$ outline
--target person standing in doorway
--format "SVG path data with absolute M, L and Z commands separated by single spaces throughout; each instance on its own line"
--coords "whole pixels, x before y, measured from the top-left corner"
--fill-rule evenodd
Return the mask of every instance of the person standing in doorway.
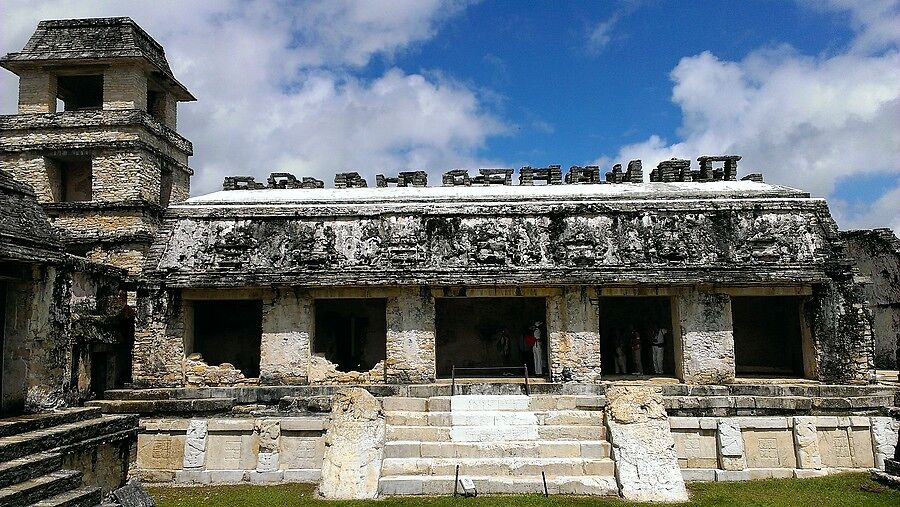
M 640 334 L 637 330 L 632 327 L 631 330 L 631 342 L 632 358 L 635 370 L 631 374 L 639 375 L 643 375 L 641 339 Z
M 614 331 L 615 349 L 614 359 L 615 363 L 615 373 L 620 374 L 627 374 L 627 355 L 626 350 L 627 344 L 622 333 L 620 328 L 616 328 Z
M 534 364 L 534 374 L 538 376 L 543 375 L 544 362 L 542 342 L 541 326 L 543 323 L 539 321 L 533 324 L 529 329 L 525 337 L 525 343 L 526 347 L 530 347 L 532 351 Z
M 654 372 L 657 374 L 663 374 L 663 365 L 665 349 L 665 345 L 667 329 L 665 328 L 660 328 L 656 334 L 652 342 L 652 356 Z

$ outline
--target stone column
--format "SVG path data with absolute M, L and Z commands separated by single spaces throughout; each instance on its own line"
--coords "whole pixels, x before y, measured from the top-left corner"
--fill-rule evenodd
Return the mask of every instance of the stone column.
M 434 382 L 436 375 L 435 336 L 435 302 L 429 290 L 417 287 L 402 287 L 397 295 L 388 298 L 386 304 L 387 320 L 385 381 L 389 383 L 421 383 Z
M 739 472 L 745 470 L 746 466 L 746 458 L 744 444 L 740 427 L 737 421 L 732 419 L 718 419 L 717 439 L 721 469 L 727 472 Z
M 43 113 L 56 113 L 57 85 L 57 77 L 45 71 L 21 71 L 19 78 L 19 97 L 18 114 Z
M 681 356 L 679 377 L 686 383 L 697 384 L 719 384 L 732 382 L 735 377 L 734 340 L 730 297 L 726 294 L 700 292 L 695 289 L 674 298 L 680 326 L 680 340 L 676 338 L 676 356 Z M 680 341 L 680 350 L 677 346 L 677 341 Z
M 599 383 L 601 376 L 601 350 L 599 316 L 594 290 L 587 287 L 568 287 L 561 290 L 561 293 L 547 298 L 547 323 L 549 362 L 551 380 L 555 382 L 568 381 L 591 383 Z
M 821 454 L 818 443 L 818 435 L 816 423 L 816 417 L 804 416 L 793 417 L 793 435 L 796 453 L 797 463 L 797 467 L 803 469 L 822 469 L 822 464 Z
M 277 289 L 263 303 L 260 372 L 260 383 L 267 384 L 294 385 L 307 383 L 310 357 L 310 343 L 315 321 L 313 299 L 298 289 Z
M 184 378 L 182 364 L 184 357 L 184 303 L 178 292 L 161 288 L 143 288 L 137 291 L 137 301 L 134 343 L 132 354 L 133 382 L 135 387 L 177 387 L 184 385 Z
M 147 77 L 139 66 L 110 66 L 103 75 L 103 109 L 136 109 L 147 110 Z

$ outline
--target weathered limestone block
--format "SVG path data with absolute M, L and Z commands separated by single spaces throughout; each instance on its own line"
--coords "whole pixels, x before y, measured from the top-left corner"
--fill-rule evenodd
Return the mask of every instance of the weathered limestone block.
M 317 491 L 322 497 L 336 499 L 368 499 L 377 497 L 385 436 L 385 423 L 380 401 L 362 388 L 349 388 L 338 391 L 335 395 L 332 403 L 331 424 L 325 435 L 325 451 L 322 469 L 322 478 Z
M 306 383 L 308 378 L 308 367 L 310 356 L 310 340 L 314 327 L 313 299 L 304 294 L 298 294 L 293 290 L 278 290 L 271 299 L 265 300 L 263 306 L 261 345 L 260 378 L 261 384 L 278 384 L 293 385 Z
M 681 329 L 682 356 L 681 367 L 681 377 L 686 383 L 701 384 L 715 384 L 730 383 L 735 377 L 734 343 L 730 297 L 726 294 L 707 293 L 691 291 L 676 298 Z
M 609 389 L 606 394 L 608 402 L 605 408 L 610 434 L 610 440 L 616 462 L 616 475 L 621 494 L 626 500 L 675 502 L 687 501 L 688 497 L 663 402 L 661 388 L 640 386 L 617 386 Z
M 279 420 L 261 419 L 256 422 L 254 430 L 258 434 L 259 452 L 257 458 L 257 465 L 256 470 L 259 472 L 271 472 L 280 469 L 280 446 L 281 432 Z
M 600 381 L 601 367 L 601 343 L 599 329 L 599 312 L 597 306 L 591 303 L 591 289 L 584 287 L 564 288 L 562 293 L 547 298 L 547 324 L 550 374 L 553 381 L 567 381 L 591 383 Z
M 822 469 L 822 464 L 821 455 L 818 443 L 818 436 L 815 417 L 794 417 L 793 437 L 796 451 L 797 467 L 804 469 Z
M 411 287 L 401 289 L 400 295 L 387 299 L 387 324 L 385 373 L 387 383 L 398 383 L 433 382 L 436 376 L 435 367 L 436 363 L 435 348 L 435 314 L 434 299 L 429 291 Z
M 185 442 L 183 467 L 186 469 L 201 469 L 205 466 L 208 434 L 208 420 L 191 420 L 188 427 Z
M 884 459 L 893 459 L 898 443 L 898 431 L 900 431 L 900 421 L 889 417 L 871 417 L 871 432 L 875 461 L 875 467 L 884 470 L 885 466 Z
M 739 471 L 746 469 L 746 458 L 744 444 L 740 427 L 737 421 L 730 419 L 719 419 L 718 426 L 717 438 L 722 469 L 732 471 Z

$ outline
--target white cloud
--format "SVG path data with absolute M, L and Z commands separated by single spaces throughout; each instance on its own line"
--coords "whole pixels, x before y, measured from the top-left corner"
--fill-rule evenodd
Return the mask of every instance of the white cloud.
M 621 18 L 621 13 L 617 12 L 608 18 L 596 24 L 593 29 L 588 39 L 588 47 L 591 52 L 598 53 L 611 41 L 613 29 Z
M 671 157 L 694 158 L 702 154 L 735 153 L 743 155 L 741 173 L 763 172 L 767 181 L 807 189 L 815 195 L 828 195 L 843 181 L 851 185 L 853 177 L 877 173 L 900 173 L 900 51 L 896 32 L 900 22 L 897 1 L 832 1 L 828 8 L 850 12 L 857 33 L 850 47 L 836 55 L 805 56 L 788 46 L 758 49 L 739 61 L 723 61 L 708 51 L 682 59 L 670 75 L 674 83 L 672 99 L 682 110 L 683 120 L 677 143 L 654 135 L 642 142 L 623 146 L 615 157 L 599 157 L 599 164 L 642 158 L 648 167 Z M 839 225 L 856 227 L 897 226 L 900 203 L 896 190 L 845 216 L 841 206 L 835 207 Z
M 334 171 L 357 170 L 367 175 L 406 169 L 435 169 L 477 165 L 477 152 L 489 136 L 505 132 L 506 126 L 487 111 L 477 92 L 440 74 L 409 74 L 396 67 L 373 79 L 360 79 L 355 72 L 377 56 L 389 59 L 434 36 L 441 22 L 463 9 L 468 2 L 457 0 L 402 0 L 386 4 L 345 0 L 289 2 L 203 0 L 187 2 L 165 1 L 92 1 L 4 2 L 4 29 L 0 34 L 0 47 L 6 51 L 20 50 L 40 19 L 128 15 L 162 43 L 176 75 L 199 100 L 179 107 L 179 131 L 194 142 L 196 156 L 190 162 L 196 172 L 193 183 L 194 194 L 217 190 L 226 174 L 251 174 L 262 178 L 275 169 L 318 177 L 330 184 Z M 0 108 L 7 113 L 14 112 L 17 92 L 16 77 L 5 72 L 0 80 Z

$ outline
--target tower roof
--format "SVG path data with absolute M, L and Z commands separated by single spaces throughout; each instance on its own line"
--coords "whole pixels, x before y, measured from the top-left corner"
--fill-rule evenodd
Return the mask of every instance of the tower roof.
M 130 17 L 115 17 L 113 18 L 94 18 L 41 21 L 22 51 L 10 53 L 0 59 L 0 66 L 15 72 L 19 69 L 29 67 L 39 63 L 102 60 L 113 59 L 120 60 L 139 59 L 148 62 L 171 88 L 178 100 L 187 101 L 197 100 L 174 76 L 165 56 L 162 46 L 141 28 Z

